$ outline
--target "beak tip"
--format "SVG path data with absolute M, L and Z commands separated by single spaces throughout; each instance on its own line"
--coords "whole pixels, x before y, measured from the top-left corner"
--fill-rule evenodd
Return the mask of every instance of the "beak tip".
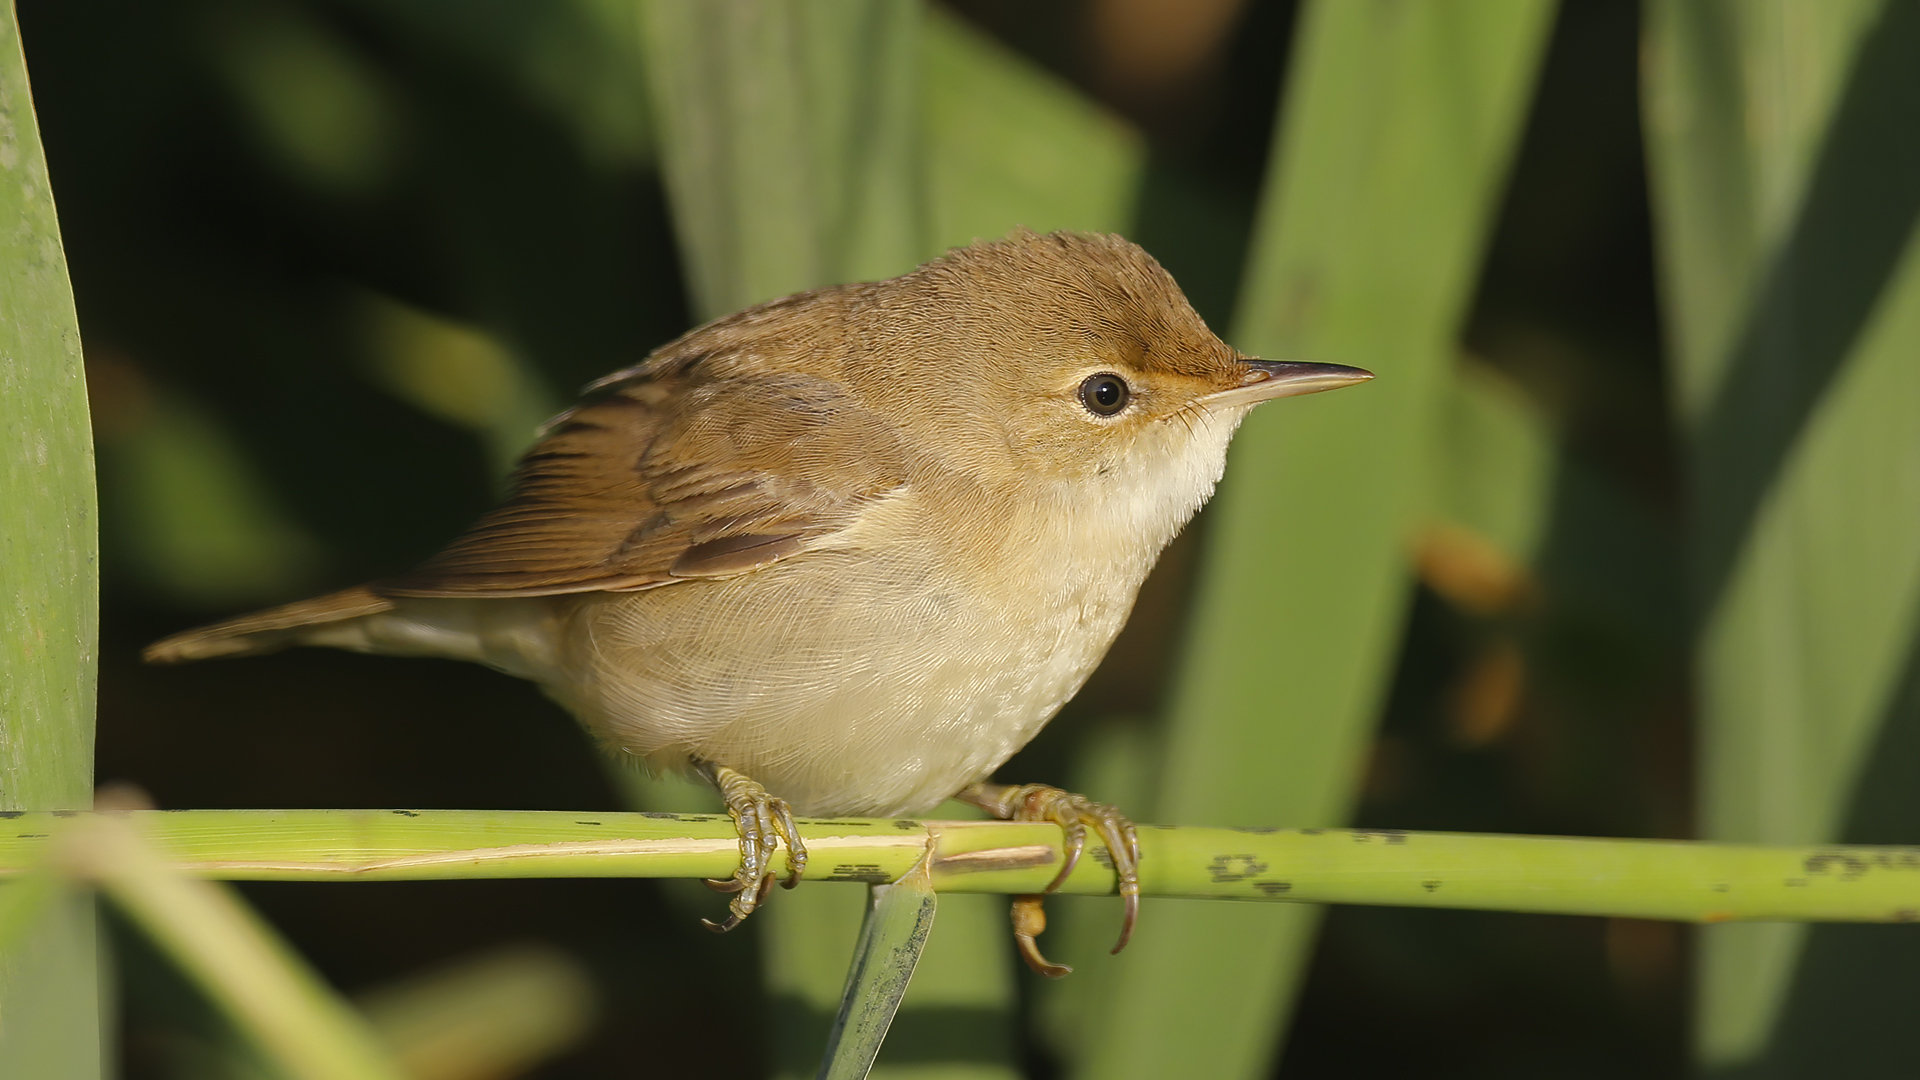
M 1306 395 L 1371 381 L 1376 376 L 1370 371 L 1352 366 L 1286 361 L 1272 361 L 1243 356 L 1240 361 L 1244 369 L 1239 387 L 1212 395 L 1207 399 L 1219 405 L 1236 404 L 1245 406 L 1276 398 Z

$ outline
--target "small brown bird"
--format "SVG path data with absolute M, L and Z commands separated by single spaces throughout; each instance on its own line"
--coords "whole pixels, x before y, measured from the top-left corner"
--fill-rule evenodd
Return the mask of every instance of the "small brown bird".
M 698 774 L 718 787 L 741 833 L 742 866 L 729 883 L 732 928 L 765 898 L 783 839 L 789 886 L 805 867 L 805 850 L 791 815 L 912 815 L 957 795 L 1001 817 L 1058 822 L 1067 832 L 1066 879 L 1092 826 L 1111 852 L 1126 910 L 1119 950 L 1134 925 L 1138 890 L 1133 826 L 1113 809 L 1049 787 L 984 782 L 1076 693 L 1112 643 L 1157 555 L 1213 492 L 1236 426 L 1255 404 L 1370 379 L 1359 368 L 1248 359 L 1211 334 L 1168 274 L 1143 250 L 1119 236 L 1020 233 L 954 251 L 898 279 L 816 289 L 710 322 L 586 389 L 583 400 L 551 422 L 520 464 L 511 498 L 415 571 L 173 636 L 146 649 L 146 659 L 162 663 L 262 653 L 296 645 L 472 660 L 536 682 L 606 743 L 656 769 Z M 1029 964 L 1057 976 L 1031 940 L 1043 923 L 1037 896 L 1016 902 L 1016 933 Z

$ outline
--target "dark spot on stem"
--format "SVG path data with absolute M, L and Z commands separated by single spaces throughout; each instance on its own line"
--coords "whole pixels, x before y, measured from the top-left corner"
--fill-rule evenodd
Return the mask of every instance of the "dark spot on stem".
M 844 882 L 862 882 L 870 884 L 884 884 L 892 879 L 876 864 L 837 864 L 826 880 Z
M 1207 868 L 1213 883 L 1220 884 L 1245 880 L 1261 876 L 1269 869 L 1268 864 L 1260 861 L 1252 854 L 1223 854 L 1215 856 Z
M 1870 867 L 1868 862 L 1852 854 L 1844 852 L 1827 852 L 1808 856 L 1803 867 L 1809 875 L 1824 874 L 1838 870 L 1843 880 L 1855 879 L 1865 874 Z

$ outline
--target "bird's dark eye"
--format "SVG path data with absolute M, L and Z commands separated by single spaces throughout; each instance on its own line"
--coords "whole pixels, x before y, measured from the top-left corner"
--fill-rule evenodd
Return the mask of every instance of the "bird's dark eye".
M 1080 400 L 1087 410 L 1097 416 L 1112 416 L 1123 410 L 1130 400 L 1130 390 L 1126 381 L 1119 376 L 1111 373 L 1101 373 L 1090 376 L 1084 380 L 1079 389 Z

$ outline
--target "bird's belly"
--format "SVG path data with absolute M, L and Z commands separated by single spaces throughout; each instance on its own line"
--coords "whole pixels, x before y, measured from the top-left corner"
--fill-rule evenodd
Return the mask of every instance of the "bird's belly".
M 695 758 L 738 769 L 804 813 L 888 815 L 923 812 L 989 773 L 1027 742 L 1084 682 L 1123 623 L 1139 581 L 1092 582 L 1019 590 L 988 599 L 969 592 L 926 563 L 835 556 L 827 551 L 731 579 L 689 582 L 640 593 L 594 595 L 577 600 L 569 618 L 563 662 L 573 670 L 561 695 L 603 739 L 660 767 L 676 768 Z

